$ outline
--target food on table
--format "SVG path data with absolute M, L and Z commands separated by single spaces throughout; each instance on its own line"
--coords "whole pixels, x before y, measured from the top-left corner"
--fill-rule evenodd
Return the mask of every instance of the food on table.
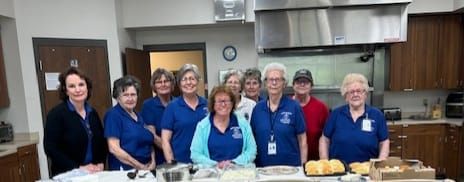
M 298 168 L 291 166 L 269 166 L 267 167 L 266 167 L 258 169 L 258 172 L 265 175 L 286 175 L 293 174 L 297 172 L 298 172 Z
M 349 164 L 349 166 L 352 172 L 353 172 L 357 174 L 365 175 L 369 174 L 369 171 L 370 165 L 369 161 L 365 161 L 367 162 L 354 162 Z
M 345 168 L 343 164 L 340 160 L 335 159 L 329 160 L 331 161 L 324 159 L 316 161 L 312 160 L 311 160 L 305 163 L 305 171 L 306 175 L 331 175 L 337 173 L 341 173 L 345 172 Z

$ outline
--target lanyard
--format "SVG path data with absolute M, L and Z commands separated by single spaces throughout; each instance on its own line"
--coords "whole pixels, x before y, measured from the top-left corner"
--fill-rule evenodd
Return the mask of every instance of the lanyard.
M 270 136 L 270 141 L 275 141 L 274 136 L 274 130 L 275 120 L 277 113 L 277 109 L 274 113 L 271 111 L 270 104 L 270 100 L 268 96 L 268 101 L 267 103 L 269 116 L 269 120 L 271 129 Z

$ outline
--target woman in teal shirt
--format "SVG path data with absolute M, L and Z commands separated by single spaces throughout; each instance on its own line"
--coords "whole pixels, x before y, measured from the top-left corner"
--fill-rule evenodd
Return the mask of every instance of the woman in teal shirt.
M 244 118 L 235 116 L 234 111 L 236 104 L 234 93 L 227 86 L 216 86 L 213 90 L 208 100 L 208 109 L 210 110 L 210 114 L 201 121 L 197 125 L 190 149 L 191 151 L 191 158 L 194 163 L 207 166 L 213 166 L 215 165 L 220 168 L 223 168 L 233 163 L 243 165 L 248 164 L 253 162 L 256 156 L 256 144 L 249 123 Z

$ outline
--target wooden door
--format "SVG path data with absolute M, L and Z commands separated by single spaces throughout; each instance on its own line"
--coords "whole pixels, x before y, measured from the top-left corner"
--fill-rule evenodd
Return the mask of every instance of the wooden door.
M 153 97 L 151 86 L 150 84 L 151 74 L 150 60 L 149 53 L 141 50 L 126 48 L 125 71 L 126 74 L 132 75 L 138 78 L 141 82 L 141 88 L 137 103 L 136 110 L 140 111 L 144 100 L 148 98 Z
M 402 130 L 403 132 L 403 140 L 402 157 L 405 159 L 418 159 L 423 161 L 424 165 L 434 167 L 437 171 L 437 173 L 441 173 L 442 160 L 442 156 L 444 129 L 444 125 L 432 124 L 427 125 L 405 125 Z
M 0 39 L 0 108 L 1 108 L 9 106 L 9 97 L 8 93 L 6 76 L 5 69 L 2 44 L 1 36 Z
M 434 89 L 439 88 L 439 77 L 437 72 L 438 56 L 438 42 L 439 34 L 441 23 L 441 17 L 433 16 L 422 16 L 418 17 L 412 17 L 408 20 L 412 23 L 410 27 L 412 33 L 408 37 L 408 41 L 410 41 L 413 50 L 414 74 L 414 83 L 415 89 Z
M 18 161 L 17 155 L 18 154 L 15 153 L 0 157 L 0 173 L 1 171 L 0 177 L 0 181 L 3 182 L 21 182 L 20 173 L 19 174 L 20 169 Z
M 443 24 L 442 28 L 440 32 L 439 47 L 439 59 L 438 70 L 440 78 L 439 79 L 441 88 L 452 89 L 458 88 L 460 83 L 459 74 L 463 67 L 459 67 L 459 61 L 463 59 L 461 54 L 463 50 L 463 40 L 464 29 L 462 21 L 462 15 L 443 15 Z
M 34 43 L 36 56 L 37 73 L 40 91 L 41 95 L 42 111 L 45 120 L 48 111 L 60 102 L 58 90 L 51 89 L 47 89 L 45 77 L 51 73 L 60 73 L 72 66 L 78 67 L 81 70 L 92 80 L 93 88 L 89 102 L 97 111 L 100 117 L 103 117 L 106 110 L 112 106 L 111 101 L 110 84 L 107 53 L 106 46 L 92 45 L 93 42 L 88 42 L 88 44 L 83 44 L 82 41 L 77 41 L 81 44 L 73 45 L 74 41 L 64 40 L 63 42 L 54 39 L 53 41 L 48 40 L 44 41 L 38 41 Z

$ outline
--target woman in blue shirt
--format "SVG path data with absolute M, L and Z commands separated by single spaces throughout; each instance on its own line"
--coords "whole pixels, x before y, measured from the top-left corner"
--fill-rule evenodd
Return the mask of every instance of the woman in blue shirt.
M 169 103 L 163 115 L 163 118 L 161 122 L 162 132 L 162 145 L 165 158 L 168 163 L 170 163 L 174 160 L 185 163 L 191 163 L 190 152 L 190 147 L 195 128 L 198 122 L 205 117 L 208 113 L 207 103 L 206 99 L 197 95 L 198 87 L 198 82 L 200 79 L 199 71 L 197 66 L 192 64 L 185 64 L 179 69 L 177 77 L 177 82 L 180 88 L 182 95 Z
M 332 111 L 326 124 L 319 142 L 319 151 L 321 159 L 339 159 L 347 163 L 367 161 L 372 158 L 378 158 L 383 159 L 389 156 L 389 147 L 388 130 L 384 116 L 378 109 L 369 106 L 365 103 L 368 93 L 368 81 L 363 75 L 356 73 L 352 73 L 345 76 L 341 88 L 341 94 L 345 99 L 348 104 L 337 108 Z
M 127 170 L 132 168 L 146 170 L 151 170 L 155 168 L 155 154 L 153 149 L 154 135 L 148 128 L 140 114 L 136 113 L 135 109 L 140 91 L 140 82 L 133 76 L 128 75 L 116 80 L 113 84 L 113 98 L 117 100 L 118 104 L 109 110 L 106 114 L 104 119 L 105 125 L 105 136 L 108 141 L 108 145 L 110 153 L 108 160 L 110 170 Z
M 264 81 L 268 94 L 268 99 L 258 102 L 254 109 L 251 120 L 251 126 L 256 139 L 258 155 L 255 162 L 258 167 L 273 165 L 284 165 L 299 166 L 306 162 L 307 156 L 307 146 L 305 128 L 305 120 L 301 108 L 298 103 L 290 98 L 283 95 L 283 91 L 287 84 L 286 74 L 286 70 L 285 66 L 279 63 L 270 63 L 264 67 Z
M 218 86 L 213 89 L 208 101 L 208 107 L 211 114 L 206 117 L 197 125 L 190 149 L 192 161 L 197 164 L 208 166 L 212 166 L 215 165 L 220 168 L 226 167 L 232 163 L 243 165 L 252 163 L 256 155 L 256 144 L 248 121 L 242 117 L 238 117 L 234 112 L 236 105 L 236 98 L 234 93 L 226 86 Z
M 149 128 L 155 133 L 155 148 L 156 164 L 163 164 L 165 161 L 161 141 L 161 120 L 165 109 L 169 102 L 173 99 L 172 93 L 175 84 L 174 77 L 172 73 L 163 68 L 157 68 L 153 73 L 150 81 L 152 89 L 156 96 L 145 100 L 141 111 L 141 115 Z

